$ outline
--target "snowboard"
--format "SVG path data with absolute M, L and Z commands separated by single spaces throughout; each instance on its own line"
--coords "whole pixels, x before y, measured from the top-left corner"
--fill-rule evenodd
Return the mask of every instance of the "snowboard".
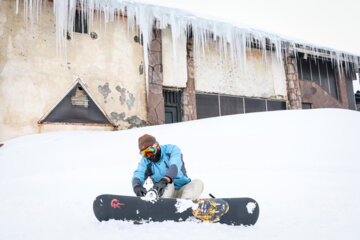
M 257 202 L 250 198 L 226 198 L 184 199 L 163 198 L 148 200 L 146 198 L 127 196 L 105 194 L 97 197 L 93 203 L 93 210 L 96 217 L 99 221 L 117 220 L 132 221 L 136 223 L 158 222 L 169 221 L 181 222 L 186 221 L 198 221 L 214 223 L 219 223 L 231 225 L 243 225 L 248 226 L 256 224 L 259 214 L 259 206 Z

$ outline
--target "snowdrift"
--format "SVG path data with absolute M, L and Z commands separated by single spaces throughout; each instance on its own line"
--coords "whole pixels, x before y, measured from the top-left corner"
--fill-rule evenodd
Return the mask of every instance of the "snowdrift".
M 358 147 L 358 137 L 360 133 L 360 112 L 332 109 L 318 110 L 285 111 L 245 114 L 113 132 L 58 132 L 26 136 L 8 141 L 0 149 L 0 239 L 113 239 L 117 238 L 128 239 L 134 237 L 152 239 L 163 238 L 184 239 L 356 239 L 360 234 L 358 223 L 360 195 L 360 165 Z M 92 214 L 92 202 L 97 195 L 104 193 L 132 195 L 131 178 L 140 158 L 137 147 L 137 138 L 145 133 L 154 135 L 161 144 L 170 143 L 178 145 L 183 151 L 186 167 L 191 178 L 200 178 L 205 182 L 204 197 L 211 193 L 217 197 L 252 197 L 258 201 L 261 211 L 258 223 L 252 227 L 240 227 L 203 223 L 176 223 L 172 222 L 137 225 L 127 222 L 98 222 Z

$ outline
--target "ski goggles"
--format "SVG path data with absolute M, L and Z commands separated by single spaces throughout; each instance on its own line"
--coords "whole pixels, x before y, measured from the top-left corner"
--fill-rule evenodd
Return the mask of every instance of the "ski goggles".
M 156 142 L 151 146 L 150 146 L 145 149 L 141 151 L 140 150 L 140 155 L 147 158 L 151 156 L 155 153 L 157 146 L 159 146 L 159 144 L 160 143 Z

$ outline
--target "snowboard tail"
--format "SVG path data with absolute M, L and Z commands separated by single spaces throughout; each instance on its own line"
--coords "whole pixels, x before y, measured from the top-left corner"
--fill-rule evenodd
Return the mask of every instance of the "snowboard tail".
M 231 225 L 243 225 L 248 226 L 256 224 L 259 214 L 259 207 L 257 202 L 250 198 L 225 198 L 221 199 L 217 198 L 209 199 L 181 199 L 161 198 L 154 201 L 147 201 L 142 198 L 138 197 L 114 195 L 105 194 L 97 197 L 94 201 L 93 206 L 94 214 L 99 221 L 116 220 L 128 220 L 136 223 L 172 221 L 179 222 L 194 220 L 215 223 L 221 223 Z

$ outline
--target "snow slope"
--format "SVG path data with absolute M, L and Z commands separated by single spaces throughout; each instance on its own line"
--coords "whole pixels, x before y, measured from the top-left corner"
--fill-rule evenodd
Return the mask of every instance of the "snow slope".
M 360 165 L 358 147 L 358 137 L 360 133 L 360 112 L 330 109 L 283 111 L 238 115 L 114 132 L 61 132 L 26 136 L 8 141 L 0 149 L 0 239 L 8 240 L 27 239 L 131 239 L 232 239 L 359 239 L 360 233 L 358 217 L 360 213 Z M 257 200 L 260 206 L 260 217 L 258 223 L 251 227 L 239 227 L 205 223 L 176 223 L 172 222 L 137 225 L 127 222 L 98 222 L 92 214 L 92 202 L 97 195 L 104 193 L 132 195 L 131 176 L 140 158 L 137 147 L 137 138 L 144 133 L 154 134 L 161 144 L 170 143 L 176 144 L 182 149 L 188 173 L 193 178 L 201 178 L 205 183 L 203 197 L 210 193 L 218 197 L 251 197 Z

